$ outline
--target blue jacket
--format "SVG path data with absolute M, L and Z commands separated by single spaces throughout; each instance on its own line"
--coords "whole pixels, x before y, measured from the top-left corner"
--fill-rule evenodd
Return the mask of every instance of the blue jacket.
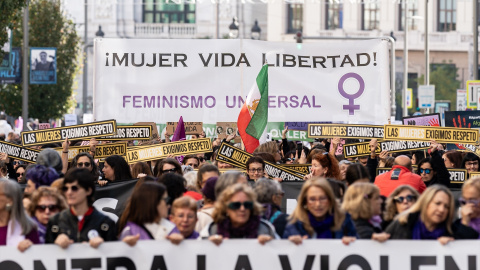
M 347 213 L 344 221 L 340 230 L 333 232 L 333 239 L 340 239 L 344 236 L 350 236 L 358 238 L 357 232 L 353 222 L 349 214 Z M 299 221 L 292 224 L 288 224 L 285 229 L 283 236 L 284 239 L 288 239 L 289 236 L 296 235 L 302 235 L 300 236 L 308 235 L 308 238 L 316 239 L 316 232 L 314 235 L 310 236 L 303 226 L 303 222 Z

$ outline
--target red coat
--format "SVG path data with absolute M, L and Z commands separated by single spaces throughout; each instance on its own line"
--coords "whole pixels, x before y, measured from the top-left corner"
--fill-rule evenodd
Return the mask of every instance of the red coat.
M 421 194 L 426 188 L 426 186 L 419 175 L 413 173 L 405 167 L 398 165 L 394 165 L 392 170 L 386 173 L 380 175 L 375 178 L 374 184 L 378 186 L 380 190 L 380 195 L 387 197 L 400 185 L 410 185 L 415 189 Z M 392 180 L 391 177 L 392 173 L 396 168 L 401 170 L 398 180 Z

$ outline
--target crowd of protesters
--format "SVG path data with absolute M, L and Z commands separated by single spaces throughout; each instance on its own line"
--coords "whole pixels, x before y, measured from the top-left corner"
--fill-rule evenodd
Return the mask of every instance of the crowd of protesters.
M 307 143 L 296 143 L 285 139 L 289 128 L 284 128 L 282 141 L 271 141 L 260 145 L 246 163 L 245 171 L 216 159 L 221 140 L 213 139 L 213 152 L 184 156 L 181 163 L 173 156 L 158 160 L 129 165 L 122 156 L 113 155 L 101 160 L 95 158 L 96 140 L 84 141 L 70 141 L 42 146 L 36 164 L 27 165 L 0 152 L 0 245 L 15 246 L 22 252 L 33 244 L 52 243 L 64 248 L 75 242 L 88 242 L 94 249 L 106 241 L 122 241 L 131 246 L 142 240 L 166 240 L 176 244 L 192 239 L 205 239 L 219 245 L 226 239 L 257 239 L 260 244 L 283 238 L 297 245 L 306 239 L 340 239 L 346 246 L 358 239 L 370 239 L 381 242 L 391 239 L 434 239 L 444 244 L 457 239 L 478 239 L 480 230 L 480 178 L 469 179 L 463 185 L 458 205 L 451 191 L 448 168 L 464 168 L 470 172 L 478 171 L 480 158 L 475 154 L 443 150 L 444 146 L 433 141 L 426 151 L 398 153 L 376 153 L 378 142 L 374 139 L 370 141 L 370 155 L 347 160 L 341 155 L 334 155 L 341 138 L 333 138 Z M 311 164 L 311 172 L 305 175 L 294 211 L 288 216 L 281 208 L 284 192 L 279 179 L 269 179 L 265 169 L 266 162 L 277 164 Z M 138 179 L 117 223 L 94 208 L 95 190 L 112 182 Z M 69 163 L 67 150 L 72 145 L 90 145 L 90 152 L 78 154 Z M 376 176 L 377 167 L 392 167 L 389 172 Z M 235 139 L 235 134 L 222 140 L 228 144 Z M 8 140 L 15 143 L 15 136 L 8 134 Z M 62 155 L 51 148 L 62 148 Z M 191 137 L 196 138 L 206 137 L 204 133 Z

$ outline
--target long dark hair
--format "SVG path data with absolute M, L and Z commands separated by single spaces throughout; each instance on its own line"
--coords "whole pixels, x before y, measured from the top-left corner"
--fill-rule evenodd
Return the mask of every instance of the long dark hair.
M 105 161 L 114 171 L 115 179 L 115 181 L 122 180 L 133 179 L 131 173 L 130 168 L 128 164 L 123 157 L 122 157 L 118 155 L 113 155 L 106 158 Z
M 176 159 L 172 158 L 166 158 L 156 163 L 156 164 L 154 168 L 153 175 L 159 178 L 162 176 L 163 172 L 163 168 L 164 164 L 169 164 L 174 166 L 175 168 L 176 173 L 180 175 L 183 175 L 181 165 Z
M 84 156 L 88 158 L 90 163 L 91 163 L 92 168 L 91 173 L 95 178 L 97 181 L 99 178 L 99 170 L 97 165 L 94 160 L 94 159 L 90 154 L 86 152 L 84 152 L 77 154 L 73 159 L 71 164 L 71 168 L 75 168 L 77 167 L 77 163 L 79 158 Z

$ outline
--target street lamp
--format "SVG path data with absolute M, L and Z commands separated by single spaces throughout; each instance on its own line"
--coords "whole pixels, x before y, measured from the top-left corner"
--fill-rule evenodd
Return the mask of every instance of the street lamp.
M 237 19 L 236 17 L 233 17 L 232 23 L 229 26 L 229 37 L 233 39 L 238 38 L 239 34 L 239 29 Z
M 261 29 L 258 25 L 258 21 L 256 19 L 254 25 L 251 29 L 251 38 L 255 40 L 259 40 L 260 39 Z
M 105 34 L 102 30 L 101 24 L 100 26 L 99 24 L 99 28 L 97 32 L 95 33 L 96 37 L 98 37 L 103 38 Z

